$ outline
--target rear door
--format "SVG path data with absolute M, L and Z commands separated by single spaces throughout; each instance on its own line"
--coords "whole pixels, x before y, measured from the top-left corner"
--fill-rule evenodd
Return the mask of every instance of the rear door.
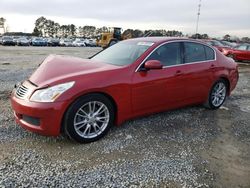
M 198 103 L 202 102 L 207 99 L 206 98 L 213 83 L 214 79 L 214 72 L 216 69 L 215 51 L 213 49 L 206 45 L 200 43 L 192 42 L 184 42 L 184 52 L 185 74 L 185 82 L 187 87 L 186 89 L 187 103 Z

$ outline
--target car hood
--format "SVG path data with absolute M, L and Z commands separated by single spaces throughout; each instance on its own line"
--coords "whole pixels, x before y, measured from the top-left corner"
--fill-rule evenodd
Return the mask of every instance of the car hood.
M 65 56 L 51 55 L 45 59 L 42 64 L 40 64 L 36 71 L 33 73 L 29 79 L 32 83 L 40 87 L 45 87 L 55 82 L 59 82 L 64 79 L 71 78 L 76 77 L 74 76 L 84 75 L 92 73 L 99 73 L 99 72 L 111 70 L 119 68 L 120 67 L 116 66 L 99 62 L 91 60 L 92 59 L 84 59 L 73 57 Z

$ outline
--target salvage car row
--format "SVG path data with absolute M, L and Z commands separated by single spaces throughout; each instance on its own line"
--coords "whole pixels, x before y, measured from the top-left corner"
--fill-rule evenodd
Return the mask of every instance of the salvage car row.
M 96 40 L 94 39 L 74 38 L 60 38 L 62 39 L 57 38 L 53 38 L 33 37 L 27 37 L 23 36 L 19 37 L 15 36 L 3 36 L 1 37 L 0 38 L 0 45 L 11 46 L 16 46 L 14 45 L 21 46 L 56 46 L 75 47 L 83 47 L 88 46 L 95 47 L 96 45 Z

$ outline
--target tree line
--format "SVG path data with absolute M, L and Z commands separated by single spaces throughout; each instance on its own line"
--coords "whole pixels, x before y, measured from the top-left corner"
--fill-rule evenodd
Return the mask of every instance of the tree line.
M 108 32 L 109 28 L 105 26 L 101 27 L 102 28 L 97 28 L 94 26 L 81 26 L 77 27 L 73 24 L 64 25 L 60 25 L 59 23 L 53 21 L 42 16 L 38 18 L 35 22 L 35 27 L 33 31 L 33 35 L 37 36 L 46 37 L 76 37 L 74 36 L 83 37 L 95 37 L 99 35 L 104 32 Z M 138 29 L 132 30 L 134 29 L 128 29 L 123 32 L 124 35 L 131 34 L 133 38 L 140 37 L 150 34 L 150 36 L 184 36 L 182 32 L 173 30 L 174 31 L 158 30 L 147 30 L 143 31 Z
M 105 26 L 98 28 L 94 26 L 89 26 L 87 25 L 78 27 L 73 24 L 64 25 L 60 25 L 60 24 L 54 21 L 53 21 L 42 16 L 37 19 L 36 18 L 35 25 L 32 35 L 34 36 L 45 37 L 57 37 L 61 38 L 74 37 L 96 38 L 96 37 L 100 36 L 101 33 L 110 31 L 109 30 L 109 28 Z M 192 36 L 184 35 L 181 31 L 171 30 L 147 30 L 143 31 L 138 29 L 126 29 L 123 33 L 123 35 L 132 35 L 133 38 L 141 37 L 146 36 L 159 36 L 180 37 L 184 37 L 182 36 L 189 37 L 199 39 L 209 39 L 210 37 L 206 34 L 199 34 L 199 33 L 191 35 Z M 244 37 L 240 39 L 236 37 L 233 37 L 228 34 L 224 36 L 223 35 L 223 40 L 230 41 L 235 41 L 250 42 L 250 38 L 248 37 Z M 6 20 L 5 18 L 1 17 L 0 18 L 0 27 L 6 28 L 5 24 Z
M 46 18 L 42 16 L 37 19 L 35 23 L 35 27 L 33 33 L 33 35 L 37 36 L 48 37 L 82 37 L 89 37 L 94 38 L 100 35 L 101 33 L 110 31 L 108 27 L 104 26 L 100 28 L 96 28 L 95 26 L 80 26 L 78 27 L 73 24 L 64 25 L 60 25 L 60 24 Z M 124 36 L 132 34 L 132 38 L 134 38 L 146 36 L 158 36 L 181 37 L 188 37 L 198 39 L 207 39 L 212 38 L 207 34 L 201 34 L 199 33 L 191 35 L 192 36 L 184 35 L 181 31 L 171 30 L 147 30 L 143 31 L 138 29 L 126 29 L 123 33 Z M 236 37 L 232 37 L 228 34 L 224 36 L 223 35 L 223 40 L 230 41 L 235 41 L 250 42 L 250 38 L 248 37 L 244 37 L 240 39 Z

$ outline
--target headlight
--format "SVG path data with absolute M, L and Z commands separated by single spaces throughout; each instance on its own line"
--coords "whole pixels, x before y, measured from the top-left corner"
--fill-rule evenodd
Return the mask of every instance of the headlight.
M 73 86 L 75 82 L 73 81 L 71 82 L 70 82 L 53 86 L 48 88 L 42 89 L 35 91 L 33 95 L 31 96 L 30 100 L 34 102 L 54 102 L 56 98 L 57 98 L 63 93 L 69 89 Z

